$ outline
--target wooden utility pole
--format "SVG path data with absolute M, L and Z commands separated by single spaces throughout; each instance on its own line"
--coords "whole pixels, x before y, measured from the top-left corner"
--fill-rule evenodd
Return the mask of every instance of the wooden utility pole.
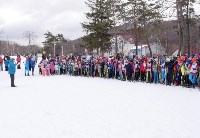
M 55 58 L 55 46 L 56 44 L 55 38 L 54 36 L 54 41 L 53 42 L 54 46 L 53 49 L 54 47 L 53 52 L 54 54 L 53 54 Z

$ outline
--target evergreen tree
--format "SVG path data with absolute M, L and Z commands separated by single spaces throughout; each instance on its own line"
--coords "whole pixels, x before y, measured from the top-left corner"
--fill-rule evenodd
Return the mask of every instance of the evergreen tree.
M 111 46 L 110 39 L 111 35 L 107 32 L 112 28 L 113 24 L 113 22 L 110 18 L 110 10 L 111 4 L 109 0 L 88 0 L 88 2 L 86 2 L 86 5 L 90 8 L 90 12 L 86 13 L 86 17 L 88 20 L 88 22 L 82 23 L 82 27 L 86 33 L 87 34 L 83 37 L 83 41 L 86 43 L 82 46 L 84 47 L 91 51 L 95 49 L 97 50 L 97 54 L 99 55 L 99 51 L 100 49 L 102 54 L 105 52 L 110 50 Z

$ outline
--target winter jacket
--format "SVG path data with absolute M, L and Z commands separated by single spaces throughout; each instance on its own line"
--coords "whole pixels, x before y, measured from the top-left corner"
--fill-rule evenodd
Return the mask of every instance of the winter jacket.
M 197 71 L 199 67 L 197 63 L 194 63 L 189 66 L 190 72 L 190 74 L 197 74 Z
M 173 70 L 174 66 L 178 63 L 174 63 L 173 61 L 170 61 L 170 62 L 166 64 L 167 70 L 168 68 L 168 73 L 171 74 L 173 73 Z
M 146 71 L 146 63 L 144 61 L 140 66 L 141 72 L 145 73 Z
M 126 65 L 126 70 L 127 74 L 130 74 L 131 72 L 132 65 L 130 63 Z
M 53 62 L 50 63 L 50 68 L 53 73 L 55 71 L 55 67 Z
M 4 60 L 5 67 L 6 66 L 8 66 L 9 62 L 9 60 Z
M 158 72 L 158 64 L 155 62 L 153 62 L 152 71 L 154 72 Z
M 147 65 L 147 71 L 152 71 L 152 62 L 148 62 Z
M 117 69 L 118 72 L 120 72 L 122 68 L 122 63 L 119 63 Z
M 29 60 L 25 61 L 25 69 L 28 70 L 29 70 Z
M 161 62 L 160 68 L 161 66 L 161 71 L 165 71 L 165 62 L 164 62 L 162 64 Z
M 109 67 L 111 71 L 114 67 L 113 63 L 110 63 L 109 66 Z
M 30 60 L 30 62 L 31 68 L 35 68 L 35 61 L 34 60 Z
M 185 63 L 181 66 L 181 72 L 182 76 L 188 75 L 187 74 Z
M 16 70 L 16 64 L 12 61 L 14 60 L 9 60 L 8 67 L 8 74 L 15 74 Z
M 180 73 L 181 71 L 181 65 L 180 64 L 176 64 L 175 69 L 175 71 Z
M 140 70 L 139 64 L 136 63 L 134 67 L 134 71 L 138 73 Z
M 4 63 L 3 62 L 3 60 L 1 56 L 0 58 L 0 64 Z
M 16 61 L 17 59 L 17 63 L 20 63 L 21 62 L 21 58 L 19 57 L 17 57 Z
M 56 64 L 55 66 L 55 70 L 58 71 L 59 69 L 59 65 Z

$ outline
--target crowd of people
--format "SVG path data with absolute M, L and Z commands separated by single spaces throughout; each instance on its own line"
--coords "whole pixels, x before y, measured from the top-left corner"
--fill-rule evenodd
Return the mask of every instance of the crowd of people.
M 16 87 L 14 83 L 16 68 L 19 69 L 21 69 L 22 60 L 20 55 L 17 55 L 16 61 L 13 57 L 12 59 L 8 54 L 3 55 L 5 56 L 1 55 L 0 56 L 0 72 L 4 70 L 4 71 L 8 71 L 8 74 L 10 74 L 11 82 L 11 87 Z M 33 55 L 28 55 L 30 56 L 26 56 L 26 60 L 22 62 L 25 64 L 25 76 L 30 76 L 29 73 L 31 70 L 33 77 L 34 75 L 34 69 L 37 62 L 37 56 Z
M 137 81 L 156 84 L 161 83 L 159 84 L 168 85 L 181 86 L 189 88 L 193 88 L 198 87 L 200 90 L 200 54 L 189 56 L 178 56 L 169 58 L 167 56 L 148 58 L 144 56 L 140 58 L 138 56 L 128 57 L 99 57 L 75 56 L 67 56 L 47 57 L 43 56 L 41 62 L 40 60 L 38 64 L 39 70 L 39 74 L 43 76 L 58 75 L 83 76 L 81 77 L 97 77 L 111 79 L 117 79 L 123 81 L 137 82 Z M 19 69 L 21 69 L 22 60 L 20 55 L 17 56 L 16 61 L 8 55 L 4 55 L 4 59 L 0 54 L 0 71 L 3 71 L 3 66 L 7 72 L 11 75 L 11 87 L 15 87 L 14 83 L 15 65 Z M 37 56 L 30 55 L 25 57 L 25 61 L 23 61 L 25 69 L 24 75 L 26 76 L 34 75 L 35 68 L 37 61 Z
M 178 56 L 170 58 L 166 56 L 149 58 L 144 57 L 140 58 L 136 56 L 131 57 L 110 57 L 112 58 L 104 57 L 92 57 L 88 58 L 79 56 L 66 56 L 48 57 L 50 58 L 43 57 L 38 66 L 39 68 L 39 74 L 44 76 L 57 75 L 83 76 L 86 77 L 97 77 L 111 79 L 117 79 L 123 81 L 131 81 L 135 82 L 139 81 L 148 83 L 168 85 L 181 86 L 185 87 L 190 88 L 200 87 L 200 55 L 196 54 L 189 57 L 188 55 L 182 56 Z

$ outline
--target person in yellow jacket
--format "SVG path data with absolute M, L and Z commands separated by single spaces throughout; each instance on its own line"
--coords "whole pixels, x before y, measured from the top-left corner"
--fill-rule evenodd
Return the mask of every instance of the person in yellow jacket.
M 188 68 L 189 64 L 190 63 L 186 62 L 182 65 L 181 69 L 182 77 L 182 85 L 188 87 L 190 86 L 189 75 L 190 69 Z
M 182 76 L 181 81 L 181 85 L 184 86 L 185 84 L 186 73 L 185 62 L 181 67 L 181 74 L 182 74 L 181 78 Z

